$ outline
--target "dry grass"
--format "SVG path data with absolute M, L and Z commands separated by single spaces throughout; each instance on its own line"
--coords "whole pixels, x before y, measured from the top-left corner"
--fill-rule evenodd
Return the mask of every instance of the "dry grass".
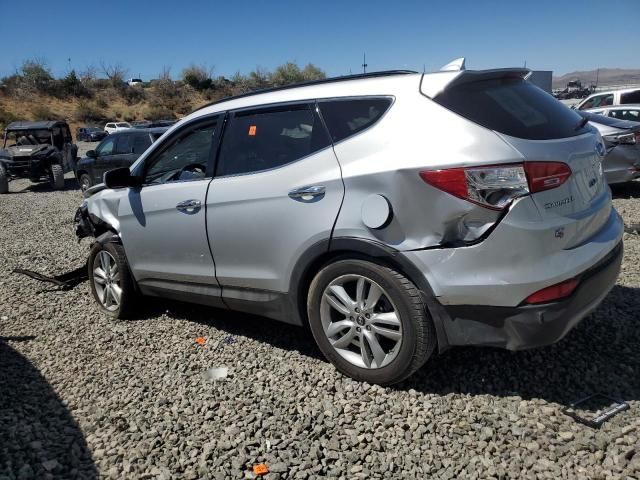
M 158 108 L 157 101 L 153 94 L 148 95 L 148 99 L 133 105 L 129 105 L 121 98 L 108 92 L 101 92 L 92 100 L 84 100 L 73 98 L 65 100 L 47 96 L 30 96 L 26 98 L 14 98 L 0 94 L 0 111 L 3 110 L 22 120 L 45 120 L 39 117 L 46 112 L 55 115 L 56 119 L 63 119 L 68 122 L 73 133 L 77 127 L 83 126 L 87 123 L 76 118 L 78 105 L 82 102 L 90 104 L 103 114 L 105 118 L 116 120 L 136 121 L 145 119 L 145 114 Z M 208 101 L 198 92 L 194 92 L 188 102 L 191 106 L 188 111 Z M 182 108 L 177 108 L 172 113 L 178 118 L 182 117 L 185 113 Z

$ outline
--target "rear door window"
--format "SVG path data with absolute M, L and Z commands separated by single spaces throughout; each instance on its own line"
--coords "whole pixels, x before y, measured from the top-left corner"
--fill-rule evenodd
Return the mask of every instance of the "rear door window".
M 113 153 L 117 155 L 122 154 L 128 154 L 132 153 L 133 143 L 133 139 L 131 135 L 122 135 L 117 138 L 116 145 Z
M 514 137 L 535 140 L 542 140 L 572 137 L 587 132 L 589 127 L 578 128 L 582 118 L 574 111 L 565 106 L 550 95 L 523 79 L 499 78 L 459 84 L 453 86 L 434 98 L 435 102 L 467 119 L 492 130 Z
M 631 121 L 640 122 L 640 110 L 636 109 L 619 109 L 617 110 L 612 110 L 609 112 L 609 116 L 618 119 Z
M 140 135 L 135 135 L 133 145 L 133 154 L 141 155 L 151 144 L 151 139 L 147 133 Z
M 629 92 L 621 94 L 620 104 L 640 104 L 640 90 L 636 90 L 636 91 Z
M 375 124 L 389 108 L 393 99 L 386 97 L 374 98 L 350 99 L 319 101 L 318 105 L 334 143 L 338 142 L 358 133 Z
M 290 105 L 276 108 L 235 113 L 224 134 L 217 171 L 218 176 L 245 174 L 277 168 L 298 160 L 330 145 L 329 138 L 319 119 L 308 104 Z

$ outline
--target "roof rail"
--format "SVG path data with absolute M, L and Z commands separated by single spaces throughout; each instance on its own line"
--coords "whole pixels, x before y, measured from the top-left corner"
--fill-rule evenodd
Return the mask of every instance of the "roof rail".
M 388 70 L 334 77 L 318 80 L 302 82 L 258 90 L 238 95 L 231 96 L 212 102 L 206 104 L 192 111 L 194 113 L 205 108 L 221 103 L 241 98 L 244 98 L 256 95 L 280 91 L 296 88 L 310 86 L 346 81 L 364 79 L 396 75 L 415 74 L 419 72 L 411 70 Z

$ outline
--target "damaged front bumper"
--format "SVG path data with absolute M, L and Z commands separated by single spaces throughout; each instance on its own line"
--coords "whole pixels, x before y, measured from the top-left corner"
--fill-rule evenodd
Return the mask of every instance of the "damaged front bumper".
M 83 238 L 96 236 L 96 230 L 93 223 L 90 218 L 90 215 L 88 211 L 88 204 L 86 200 L 81 203 L 74 216 L 74 221 L 75 233 L 79 240 Z

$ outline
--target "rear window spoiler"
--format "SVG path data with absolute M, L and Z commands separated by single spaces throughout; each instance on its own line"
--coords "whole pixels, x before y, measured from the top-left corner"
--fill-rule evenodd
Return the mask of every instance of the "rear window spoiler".
M 524 68 L 502 68 L 504 69 L 474 70 L 442 71 L 428 74 L 423 74 L 420 83 L 420 93 L 429 98 L 433 98 L 447 89 L 455 85 L 471 82 L 501 78 L 520 78 L 527 79 L 531 74 L 531 70 Z

